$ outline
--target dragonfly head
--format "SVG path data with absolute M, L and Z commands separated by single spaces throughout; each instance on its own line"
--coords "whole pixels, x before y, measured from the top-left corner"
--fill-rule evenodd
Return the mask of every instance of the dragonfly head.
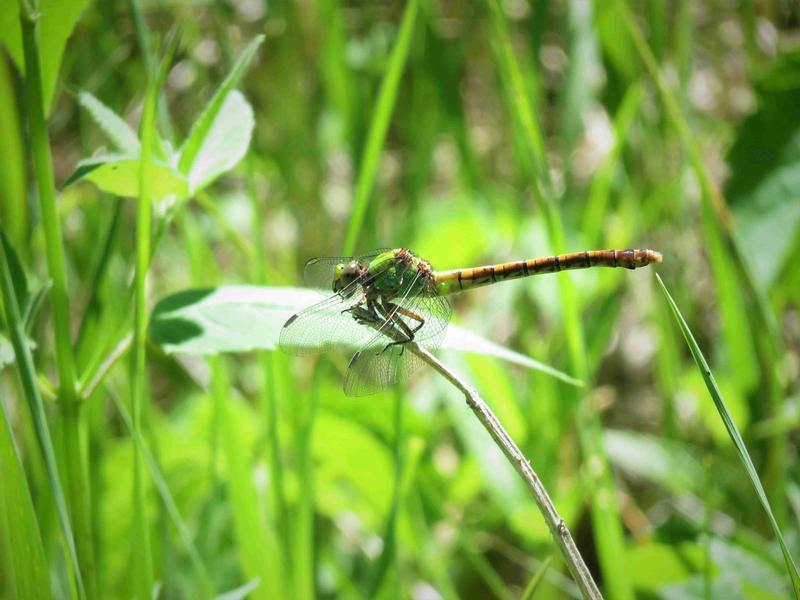
M 361 261 L 353 260 L 346 263 L 340 263 L 335 267 L 333 275 L 333 281 L 332 285 L 334 293 L 338 293 L 344 291 L 346 297 L 351 296 L 356 290 L 356 286 L 349 287 L 355 281 L 367 273 L 367 267 Z

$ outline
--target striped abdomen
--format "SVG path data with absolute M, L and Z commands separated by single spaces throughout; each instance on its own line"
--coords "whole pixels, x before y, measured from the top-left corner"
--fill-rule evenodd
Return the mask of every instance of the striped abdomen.
M 529 276 L 541 273 L 548 273 L 571 269 L 581 269 L 600 266 L 607 267 L 621 267 L 631 269 L 642 267 L 662 260 L 661 253 L 648 249 L 630 249 L 626 250 L 611 250 L 587 251 L 472 268 L 434 272 L 434 279 L 439 293 L 444 295 L 501 281 Z

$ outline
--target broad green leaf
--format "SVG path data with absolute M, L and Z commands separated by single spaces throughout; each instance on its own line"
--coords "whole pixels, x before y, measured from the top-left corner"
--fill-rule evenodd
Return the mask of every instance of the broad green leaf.
M 115 195 L 126 197 L 138 197 L 139 165 L 139 158 L 121 155 L 106 155 L 90 158 L 80 162 L 76 170 L 64 184 L 68 185 L 80 179 L 86 179 L 93 182 L 102 190 Z M 185 178 L 169 166 L 156 161 L 152 166 L 153 184 L 153 193 L 155 198 L 161 199 L 171 196 L 188 197 L 188 186 Z
M 182 173 L 189 174 L 194 170 L 195 163 L 202 148 L 206 145 L 207 141 L 228 98 L 233 91 L 263 40 L 264 36 L 260 35 L 250 42 L 240 56 L 229 74 L 217 90 L 192 128 L 180 151 L 180 157 L 179 168 Z
M 252 108 L 241 93 L 234 90 L 227 97 L 213 120 L 206 136 L 201 143 L 188 174 L 190 195 L 205 187 L 222 174 L 232 168 L 243 158 L 249 146 L 255 121 Z
M 2 485 L 0 485 L 0 573 L 5 574 L 0 580 L 0 596 L 11 598 L 38 598 L 45 599 L 51 597 L 49 572 L 34 508 L 22 464 L 16 451 L 4 405 L 0 400 L 0 473 L 2 473 Z
M 800 224 L 800 50 L 783 56 L 756 81 L 758 108 L 741 125 L 727 159 L 731 174 L 726 186 L 726 195 L 736 216 L 736 226 L 742 246 L 759 283 L 763 285 L 771 284 L 785 261 Z
M 138 156 L 140 152 L 140 143 L 136 133 L 123 119 L 93 95 L 85 90 L 78 94 L 78 101 L 89 113 L 98 125 L 106 134 L 118 151 L 131 156 Z
M 321 299 L 319 294 L 311 290 L 301 288 L 244 286 L 225 286 L 214 289 L 191 289 L 172 295 L 160 301 L 153 311 L 150 328 L 152 338 L 168 352 L 201 355 L 209 355 L 224 352 L 244 352 L 256 349 L 276 349 L 281 328 L 291 315 Z M 557 370 L 458 327 L 450 324 L 442 348 L 493 356 L 532 369 L 539 370 L 571 383 L 577 383 L 574 379 Z M 348 339 L 336 340 L 333 332 L 334 340 L 346 345 Z
M 660 277 L 656 273 L 656 278 L 689 348 L 697 366 L 705 382 L 709 393 L 723 421 L 753 488 L 780 546 L 789 576 L 791 580 L 795 597 L 800 599 L 800 574 L 787 546 L 781 531 L 776 520 L 757 472 L 739 431 L 734 421 L 707 362 L 680 311 L 669 293 Z
M 38 0 L 38 11 L 40 17 L 38 42 L 42 65 L 43 88 L 45 112 L 49 112 L 65 45 L 84 7 L 88 4 L 88 0 Z M 20 73 L 24 73 L 24 64 L 19 10 L 20 6 L 18 0 L 7 0 L 0 11 L 0 40 L 6 47 Z

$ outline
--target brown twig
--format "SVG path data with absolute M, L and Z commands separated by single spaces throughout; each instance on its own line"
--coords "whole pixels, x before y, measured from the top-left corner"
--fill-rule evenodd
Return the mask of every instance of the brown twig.
M 477 392 L 431 353 L 410 342 L 406 348 L 413 352 L 462 392 L 469 407 L 492 437 L 505 456 L 524 481 L 535 501 L 550 530 L 551 534 L 584 598 L 591 599 L 602 599 L 602 596 L 579 552 L 565 522 L 559 515 L 549 495 L 535 471 L 486 403 Z

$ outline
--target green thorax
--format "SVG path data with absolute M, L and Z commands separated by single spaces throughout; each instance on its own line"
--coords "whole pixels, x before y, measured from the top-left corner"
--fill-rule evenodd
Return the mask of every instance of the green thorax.
M 427 281 L 425 277 L 416 277 L 423 263 L 427 266 L 422 259 L 401 248 L 396 248 L 382 253 L 375 257 L 368 265 L 368 275 L 373 278 L 372 285 L 377 292 L 399 294 L 408 292 L 412 294 L 419 293 L 424 287 Z M 409 290 L 409 285 L 414 286 Z

